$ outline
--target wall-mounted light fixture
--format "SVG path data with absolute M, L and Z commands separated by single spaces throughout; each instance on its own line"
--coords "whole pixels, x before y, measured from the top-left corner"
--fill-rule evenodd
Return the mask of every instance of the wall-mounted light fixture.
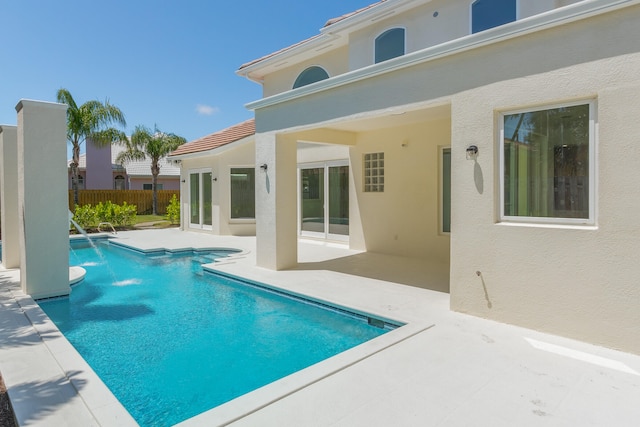
M 183 180 L 180 181 L 183 183 L 185 183 L 187 181 L 183 179 Z
M 265 172 L 266 172 L 268 168 L 268 165 L 265 163 L 266 164 L 263 164 L 259 167 Z
M 466 157 L 468 160 L 471 159 L 475 159 L 478 153 L 478 147 L 475 145 L 471 145 L 466 148 Z
M 217 182 L 218 178 L 217 180 L 217 177 L 216 177 L 212 178 L 213 183 L 214 182 Z

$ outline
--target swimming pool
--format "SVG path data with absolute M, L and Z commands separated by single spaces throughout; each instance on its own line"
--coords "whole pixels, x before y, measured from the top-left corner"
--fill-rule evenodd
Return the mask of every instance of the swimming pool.
M 41 307 L 133 416 L 140 425 L 172 425 L 380 335 L 395 327 L 387 323 L 372 320 L 364 316 L 334 310 L 263 289 L 255 284 L 204 272 L 200 265 L 226 253 L 189 251 L 173 254 L 161 251 L 146 256 L 106 243 L 100 243 L 100 257 L 91 247 L 75 248 L 70 255 L 72 265 L 82 265 L 87 271 L 86 280 L 74 288 L 71 297 L 39 302 Z

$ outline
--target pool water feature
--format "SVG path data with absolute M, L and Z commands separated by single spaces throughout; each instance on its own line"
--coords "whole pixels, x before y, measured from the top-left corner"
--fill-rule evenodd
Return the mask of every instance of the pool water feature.
M 38 302 L 41 307 L 131 414 L 140 425 L 170 426 L 385 333 L 395 326 L 354 314 L 344 313 L 263 289 L 259 285 L 204 272 L 201 265 L 228 254 L 223 252 L 187 251 L 173 254 L 163 251 L 144 256 L 101 240 L 98 244 L 102 258 L 90 247 L 77 247 L 70 253 L 71 265 L 81 265 L 88 271 L 85 280 L 76 286 L 69 297 Z M 116 277 L 112 278 L 104 262 L 109 264 Z

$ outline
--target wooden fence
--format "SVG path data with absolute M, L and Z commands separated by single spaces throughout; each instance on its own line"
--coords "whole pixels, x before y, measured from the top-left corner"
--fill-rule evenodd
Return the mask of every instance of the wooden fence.
M 81 206 L 88 204 L 94 206 L 101 202 L 111 201 L 112 203 L 122 205 L 126 200 L 127 204 L 136 205 L 138 214 L 150 214 L 152 211 L 152 190 L 79 190 L 78 199 Z M 180 199 L 180 194 L 179 190 L 157 190 L 157 206 L 158 214 L 162 215 L 166 214 L 166 209 L 173 195 Z M 69 210 L 74 210 L 74 199 L 73 190 L 69 190 Z

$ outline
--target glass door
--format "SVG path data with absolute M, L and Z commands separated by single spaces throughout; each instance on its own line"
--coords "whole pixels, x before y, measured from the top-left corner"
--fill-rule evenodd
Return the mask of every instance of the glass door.
M 341 166 L 328 166 L 328 196 L 329 200 L 328 209 L 328 237 L 332 239 L 341 240 L 348 239 L 349 233 L 349 168 L 346 164 Z
M 213 210 L 212 201 L 212 172 L 208 171 L 201 174 L 202 178 L 202 196 L 201 194 L 202 203 L 203 219 L 202 224 L 203 228 L 212 229 L 212 208 Z
M 320 237 L 324 237 L 325 231 L 324 172 L 324 168 L 309 168 L 307 169 L 301 169 L 301 223 L 300 225 L 301 231 L 311 236 Z
M 346 241 L 349 235 L 349 169 L 347 161 L 317 164 L 300 168 L 300 235 L 326 239 Z
M 189 216 L 190 228 L 212 229 L 212 173 L 210 170 L 190 171 L 189 178 Z
M 190 215 L 190 225 L 193 229 L 194 226 L 200 227 L 200 173 L 190 173 Z

